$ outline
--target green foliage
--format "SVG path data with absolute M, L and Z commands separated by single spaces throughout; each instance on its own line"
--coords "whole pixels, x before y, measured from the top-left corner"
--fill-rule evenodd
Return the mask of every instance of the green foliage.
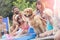
M 13 2 L 13 5 L 18 7 L 20 10 L 24 10 L 26 8 L 30 7 L 34 9 L 35 9 L 35 6 L 36 2 L 35 1 L 37 0 L 17 0 Z
M 8 16 L 11 20 L 12 18 L 13 13 L 11 12 L 12 8 L 12 6 L 17 6 L 21 11 L 24 10 L 24 9 L 29 7 L 35 9 L 36 0 L 0 0 L 0 15 L 4 16 L 2 17 L 7 17 Z
M 4 17 L 8 16 L 10 11 L 11 11 L 12 3 L 11 4 L 12 0 L 0 0 L 0 15 L 2 15 Z

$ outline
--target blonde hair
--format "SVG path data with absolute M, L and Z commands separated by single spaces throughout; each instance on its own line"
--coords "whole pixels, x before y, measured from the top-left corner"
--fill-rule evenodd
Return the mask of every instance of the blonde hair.
M 26 8 L 24 11 L 25 14 L 27 12 L 31 14 L 33 13 L 33 9 L 31 8 Z
M 51 10 L 47 8 L 42 12 L 50 16 L 51 18 L 53 15 L 53 14 L 52 10 Z

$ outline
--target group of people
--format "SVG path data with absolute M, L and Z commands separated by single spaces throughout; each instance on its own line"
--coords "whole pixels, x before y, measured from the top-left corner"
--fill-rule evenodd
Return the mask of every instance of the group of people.
M 52 35 L 54 35 L 54 40 L 60 40 L 59 34 L 60 36 L 59 32 L 60 33 L 59 29 L 60 31 L 59 27 L 60 28 L 59 16 L 58 18 L 56 15 L 55 16 L 53 10 L 49 8 L 47 8 L 44 4 L 43 6 L 43 2 L 41 0 L 37 0 L 36 5 L 36 10 L 32 11 L 34 10 L 31 8 L 27 8 L 23 10 L 25 11 L 20 12 L 19 8 L 15 6 L 12 8 L 13 14 L 13 23 L 10 29 L 10 31 L 9 35 L 13 36 L 13 37 L 17 36 L 21 35 L 20 36 L 24 34 L 27 34 L 29 28 L 32 27 L 34 30 L 37 36 L 36 35 L 37 39 L 39 37 L 44 37 Z M 6 29 L 4 29 L 4 33 L 2 29 L 5 28 L 6 25 L 3 23 L 1 19 L 4 17 L 0 16 L 0 26 L 3 28 L 0 28 L 2 30 L 0 32 L 2 33 L 0 34 L 7 33 Z

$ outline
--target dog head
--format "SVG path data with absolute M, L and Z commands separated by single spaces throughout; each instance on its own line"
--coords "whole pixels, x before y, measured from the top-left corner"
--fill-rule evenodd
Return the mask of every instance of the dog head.
M 31 8 L 26 8 L 24 11 L 24 16 L 29 18 L 32 17 L 33 13 L 33 9 Z

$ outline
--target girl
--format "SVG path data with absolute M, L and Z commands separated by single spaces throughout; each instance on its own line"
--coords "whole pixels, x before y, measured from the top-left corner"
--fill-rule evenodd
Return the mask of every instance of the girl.
M 17 21 L 18 25 L 16 25 L 16 26 L 12 33 L 10 33 L 14 36 L 15 34 L 15 36 L 23 34 L 26 34 L 28 32 L 28 28 L 29 28 L 27 23 L 22 19 L 22 15 L 21 14 L 17 17 Z
M 47 25 L 46 23 L 46 30 L 47 28 L 46 32 L 45 32 L 41 34 L 40 33 L 40 37 L 43 37 L 48 36 L 52 34 L 53 34 L 53 18 L 52 20 L 53 15 L 51 10 L 49 9 L 45 9 L 44 12 L 44 17 L 46 20 Z

